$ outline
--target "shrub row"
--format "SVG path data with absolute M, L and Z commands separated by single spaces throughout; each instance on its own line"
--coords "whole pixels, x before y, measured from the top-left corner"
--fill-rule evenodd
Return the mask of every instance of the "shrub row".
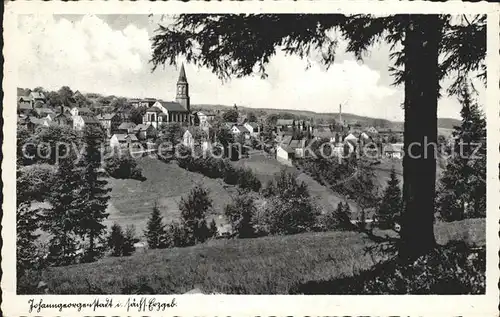
M 230 185 L 236 185 L 243 189 L 248 189 L 258 193 L 262 186 L 260 181 L 249 168 L 235 168 L 228 160 L 211 157 L 195 157 L 189 154 L 189 149 L 183 149 L 187 153 L 182 153 L 182 157 L 177 159 L 179 166 L 193 172 L 197 172 L 211 178 L 222 178 L 224 182 Z

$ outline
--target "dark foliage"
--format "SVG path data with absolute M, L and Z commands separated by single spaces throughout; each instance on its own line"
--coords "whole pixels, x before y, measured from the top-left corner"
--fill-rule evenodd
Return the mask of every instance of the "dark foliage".
M 402 200 L 400 184 L 395 171 L 394 167 L 393 167 L 390 174 L 390 178 L 385 189 L 382 199 L 377 211 L 377 216 L 379 224 L 386 228 L 393 228 L 395 222 L 398 218 L 402 210 Z
M 137 162 L 128 154 L 117 154 L 110 157 L 106 158 L 105 163 L 105 167 L 106 171 L 111 177 L 119 179 L 134 179 L 144 181 L 142 180 L 146 180 L 142 174 L 142 170 L 137 166 Z
M 472 97 L 468 88 L 466 87 L 461 90 L 460 100 L 463 107 L 461 112 L 462 118 L 461 126 L 455 127 L 453 134 L 455 141 L 454 145 L 450 150 L 450 158 L 440 182 L 437 199 L 437 206 L 441 218 L 447 221 L 452 221 L 461 220 L 465 218 L 486 217 L 486 122 L 484 116 L 477 103 Z
M 212 201 L 209 197 L 207 190 L 199 186 L 195 186 L 191 191 L 187 197 L 183 197 L 179 203 L 179 210 L 181 211 L 182 225 L 186 232 L 187 238 L 187 242 L 191 245 L 204 242 L 209 238 L 213 237 L 213 233 L 208 226 L 206 218 L 208 212 L 212 207 Z
M 161 215 L 158 207 L 155 202 L 151 215 L 148 221 L 146 229 L 144 234 L 147 240 L 148 246 L 151 249 L 159 249 L 166 248 L 167 246 L 165 226 L 163 223 L 163 219 Z
M 255 237 L 256 232 L 253 226 L 253 218 L 256 212 L 256 208 L 255 206 L 253 197 L 249 195 L 239 195 L 234 197 L 232 203 L 227 205 L 224 210 L 224 214 L 226 218 L 231 225 L 233 231 L 238 238 L 248 238 Z

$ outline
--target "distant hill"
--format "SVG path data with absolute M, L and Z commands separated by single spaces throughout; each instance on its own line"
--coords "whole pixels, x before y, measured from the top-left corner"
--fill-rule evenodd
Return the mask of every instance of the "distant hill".
M 288 114 L 305 119 L 312 119 L 318 123 L 326 123 L 334 119 L 338 118 L 338 113 L 320 113 L 304 110 L 282 109 L 258 108 L 253 108 L 242 106 L 238 106 L 238 109 L 247 112 L 253 112 L 258 116 L 265 116 L 272 113 L 281 114 Z M 404 123 L 399 121 L 391 121 L 386 119 L 374 118 L 347 113 L 342 113 L 342 119 L 349 123 L 359 123 L 364 126 L 373 126 L 389 128 L 402 131 Z M 196 105 L 192 105 L 192 109 L 209 110 L 214 111 L 221 110 L 223 111 L 232 108 L 232 106 L 216 104 L 200 104 Z M 449 118 L 438 118 L 438 128 L 449 129 L 453 129 L 453 127 L 460 124 L 460 120 Z

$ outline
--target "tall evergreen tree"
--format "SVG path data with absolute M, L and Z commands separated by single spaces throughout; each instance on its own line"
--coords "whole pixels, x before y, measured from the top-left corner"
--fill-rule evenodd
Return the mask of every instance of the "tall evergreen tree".
M 387 183 L 381 202 L 377 211 L 377 215 L 380 221 L 384 224 L 390 227 L 393 227 L 395 221 L 400 214 L 402 210 L 402 199 L 400 185 L 394 166 L 391 168 L 390 178 Z
M 462 109 L 461 113 L 462 119 L 460 126 L 455 127 L 453 134 L 455 142 L 452 151 L 451 159 L 448 163 L 439 184 L 439 193 L 437 201 L 438 210 L 442 218 L 448 221 L 460 220 L 465 218 L 480 217 L 486 217 L 486 123 L 484 116 L 477 103 L 472 97 L 468 85 L 461 88 L 459 101 L 462 105 Z
M 212 201 L 209 196 L 207 190 L 202 187 L 197 185 L 191 191 L 187 197 L 183 197 L 179 203 L 179 208 L 181 212 L 182 222 L 187 234 L 189 243 L 192 244 L 201 243 L 207 240 L 210 236 L 210 231 L 207 225 L 206 216 L 210 208 L 212 208 Z
M 277 50 L 281 49 L 290 54 L 306 57 L 314 50 L 320 51 L 323 63 L 327 66 L 333 64 L 339 37 L 332 36 L 332 29 L 348 41 L 347 50 L 353 53 L 360 60 L 375 42 L 384 41 L 390 45 L 394 67 L 390 67 L 396 83 L 405 85 L 404 109 L 405 113 L 404 140 L 406 153 L 412 144 L 424 144 L 437 141 L 437 104 L 440 88 L 439 82 L 446 76 L 453 76 L 455 81 L 449 92 L 454 94 L 457 83 L 464 82 L 469 74 L 478 71 L 481 78 L 485 79 L 486 31 L 486 15 L 472 17 L 428 14 L 394 15 L 385 17 L 366 15 L 346 16 L 342 15 L 310 14 L 291 15 L 286 14 L 228 15 L 187 14 L 176 17 L 176 22 L 169 27 L 160 26 L 153 38 L 152 70 L 166 63 L 175 63 L 179 54 L 186 56 L 188 61 L 207 67 L 222 78 L 233 76 L 240 77 L 251 75 L 257 68 L 262 76 L 267 76 L 265 67 Z M 433 229 L 436 173 L 436 158 L 422 155 L 426 149 L 422 146 L 414 148 L 414 155 L 405 155 L 403 164 L 404 172 L 403 194 L 404 207 L 399 255 L 405 259 L 415 258 L 435 247 L 435 238 Z
M 108 217 L 107 209 L 110 189 L 107 186 L 107 181 L 103 179 L 99 170 L 101 166 L 101 148 L 104 132 L 100 129 L 96 129 L 91 126 L 85 128 L 83 132 L 83 138 L 86 146 L 84 158 L 76 165 L 81 172 L 82 180 L 82 185 L 80 189 L 80 220 L 77 232 L 83 240 L 88 240 L 88 245 L 85 251 L 84 261 L 90 262 L 93 261 L 102 255 L 104 251 L 104 237 L 106 229 L 102 222 Z
M 163 219 L 159 209 L 156 202 L 155 203 L 152 212 L 148 221 L 145 233 L 146 240 L 147 238 L 148 247 L 152 249 L 162 248 L 166 248 L 166 235 L 165 226 L 163 223 Z
M 49 250 L 48 261 L 55 265 L 66 265 L 76 262 L 76 250 L 79 248 L 77 236 L 75 231 L 79 224 L 81 215 L 81 211 L 82 203 L 86 202 L 81 199 L 79 189 L 82 185 L 82 180 L 81 176 L 75 168 L 74 163 L 75 157 L 71 154 L 68 158 L 60 160 L 54 183 L 52 189 L 47 194 L 47 201 L 51 206 L 44 212 L 42 220 L 42 229 L 49 233 L 51 237 L 49 241 Z
M 140 241 L 136 236 L 135 233 L 135 227 L 134 225 L 130 225 L 126 227 L 124 237 L 123 251 L 122 254 L 124 256 L 128 256 L 132 254 L 135 250 L 135 248 L 134 244 Z
M 107 240 L 108 246 L 111 251 L 111 255 L 114 256 L 118 256 L 116 257 L 122 256 L 125 242 L 125 238 L 121 226 L 115 223 L 111 226 L 111 230 Z

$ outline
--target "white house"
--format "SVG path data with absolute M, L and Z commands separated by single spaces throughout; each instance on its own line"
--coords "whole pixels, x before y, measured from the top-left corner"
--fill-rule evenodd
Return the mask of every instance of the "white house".
M 247 129 L 242 125 L 233 125 L 231 129 L 231 132 L 236 136 L 243 135 L 247 140 L 250 136 L 250 133 L 248 129 Z
M 73 129 L 77 131 L 80 131 L 84 129 L 85 123 L 82 117 L 78 115 L 73 115 L 72 120 L 73 118 Z
M 138 140 L 136 136 L 132 134 L 114 134 L 110 139 L 110 145 L 112 148 L 117 147 L 124 147 L 129 146 L 134 143 L 138 142 Z
M 355 136 L 353 136 L 355 135 L 351 133 L 347 135 L 344 139 L 344 141 L 349 141 L 353 142 L 351 141 L 357 142 L 358 138 Z
M 34 91 L 30 93 L 29 96 L 33 101 L 33 103 L 36 103 L 38 101 L 45 103 L 46 102 L 46 98 L 44 94 L 41 92 L 36 92 Z
M 187 147 L 193 148 L 195 144 L 199 144 L 203 141 L 205 141 L 205 137 L 203 135 L 202 130 L 198 127 L 192 126 L 190 126 L 184 129 L 186 130 L 184 131 L 182 144 Z
M 309 140 L 304 139 L 298 140 L 293 140 L 291 136 L 285 136 L 282 142 L 279 143 L 276 148 L 276 159 L 280 162 L 287 165 L 291 166 L 294 158 L 302 158 L 306 156 L 305 149 Z
M 365 140 L 365 141 L 370 139 L 370 137 L 367 133 L 363 132 L 360 134 L 360 138 L 364 140 Z
M 186 130 L 183 135 L 183 139 L 182 144 L 187 147 L 192 148 L 194 147 L 194 143 L 195 141 L 193 135 L 189 129 L 186 129 Z
M 92 112 L 89 108 L 83 107 L 74 107 L 72 108 L 71 108 L 70 112 L 72 116 L 91 115 L 92 113 Z
M 245 122 L 243 126 L 248 130 L 251 136 L 256 137 L 259 135 L 260 131 L 260 127 L 258 123 L 254 122 Z
M 118 126 L 117 130 L 122 134 L 128 134 L 133 133 L 137 125 L 135 123 L 131 122 L 123 122 Z
M 404 144 L 402 143 L 396 143 L 392 144 L 385 144 L 383 147 L 383 153 L 385 157 L 397 159 L 402 159 L 404 153 L 403 148 L 404 150 Z

